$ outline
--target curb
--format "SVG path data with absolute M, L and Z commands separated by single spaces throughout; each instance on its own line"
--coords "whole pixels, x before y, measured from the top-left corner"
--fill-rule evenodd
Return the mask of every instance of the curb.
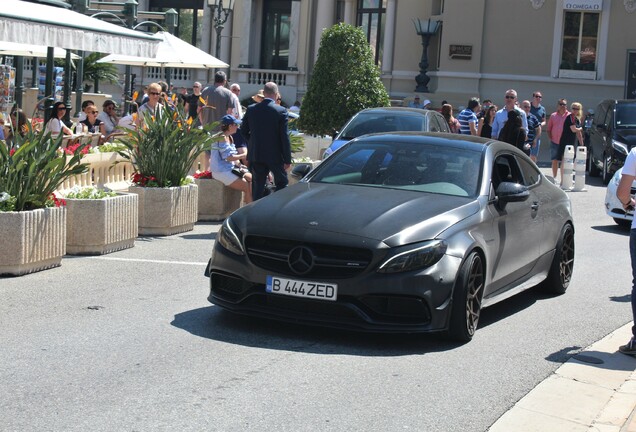
M 532 390 L 505 413 L 487 430 L 491 432 L 507 432 L 511 431 L 536 432 L 558 431 L 563 432 L 636 432 L 636 419 L 634 413 L 636 406 L 636 359 L 619 353 L 617 349 L 631 337 L 631 322 L 596 342 L 571 358 Z

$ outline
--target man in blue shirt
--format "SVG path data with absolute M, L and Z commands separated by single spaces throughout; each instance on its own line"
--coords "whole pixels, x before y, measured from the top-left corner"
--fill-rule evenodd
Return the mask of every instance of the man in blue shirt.
M 408 107 L 413 108 L 417 108 L 421 109 L 425 107 L 424 106 L 421 102 L 420 99 L 420 97 L 416 95 L 413 101 L 409 102 Z
M 542 130 L 540 121 L 536 116 L 531 113 L 531 103 L 527 99 L 521 102 L 521 107 L 527 115 L 528 129 L 527 137 L 524 150 L 533 160 L 536 164 L 539 144 L 537 143 Z
M 521 117 L 522 121 L 522 125 L 527 135 L 528 131 L 528 126 L 526 113 L 517 106 L 516 107 L 517 97 L 517 92 L 513 89 L 508 89 L 505 94 L 505 106 L 497 112 L 492 126 L 492 138 L 498 139 L 499 133 L 503 127 L 508 118 L 508 111 L 513 109 L 517 110 Z
M 541 128 L 545 127 L 546 123 L 546 110 L 541 104 L 542 99 L 542 95 L 540 91 L 535 91 L 533 94 L 533 100 L 531 101 L 531 105 L 530 112 L 539 120 Z M 540 146 L 541 136 L 540 138 L 541 133 L 539 132 L 536 139 L 536 145 L 532 148 L 530 156 L 536 163 L 538 155 Z
M 471 98 L 468 103 L 468 107 L 462 111 L 458 114 L 457 119 L 460 125 L 460 134 L 472 135 L 477 136 L 477 126 L 478 120 L 476 114 L 480 109 L 480 103 L 478 98 Z

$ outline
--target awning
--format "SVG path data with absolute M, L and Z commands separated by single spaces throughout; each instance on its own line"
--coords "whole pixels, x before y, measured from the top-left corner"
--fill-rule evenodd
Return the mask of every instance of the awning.
M 196 68 L 200 69 L 215 68 L 226 68 L 230 66 L 211 55 L 167 32 L 160 31 L 155 35 L 163 40 L 159 44 L 156 56 L 151 58 L 147 56 L 136 57 L 130 56 L 111 54 L 97 61 L 101 63 L 109 63 L 136 66 L 165 67 L 174 68 Z
M 35 3 L 31 3 L 17 0 L 2 0 L 0 7 L 0 41 L 57 47 L 69 49 L 136 56 L 153 57 L 156 53 L 157 45 L 160 40 L 156 37 L 122 27 L 69 10 Z
M 9 42 L 4 42 L 0 41 L 0 55 L 20 56 L 27 57 L 34 57 L 47 58 L 47 47 L 39 45 L 32 45 Z M 54 48 L 54 58 L 66 58 L 66 50 L 62 48 Z M 71 58 L 76 60 L 81 57 L 75 54 L 71 54 Z

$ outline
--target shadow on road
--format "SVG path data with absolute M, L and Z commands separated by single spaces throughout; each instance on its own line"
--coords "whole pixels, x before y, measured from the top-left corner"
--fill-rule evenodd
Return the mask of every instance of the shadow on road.
M 439 334 L 390 334 L 358 332 L 293 324 L 235 314 L 214 306 L 190 310 L 177 314 L 171 324 L 194 335 L 213 340 L 253 347 L 325 354 L 339 354 L 369 356 L 398 356 L 441 352 L 458 348 L 461 344 L 447 341 Z M 534 290 L 530 290 L 483 310 L 479 324 L 480 328 L 493 324 L 531 306 L 538 301 L 552 297 Z
M 626 236 L 629 236 L 630 232 L 630 229 L 621 227 L 615 224 L 611 224 L 613 225 L 593 226 L 591 228 L 597 231 L 614 234 Z
M 434 334 L 384 334 L 362 333 L 292 324 L 234 314 L 214 306 L 191 310 L 177 314 L 171 324 L 194 335 L 213 340 L 252 347 L 322 354 L 340 354 L 362 356 L 396 356 L 422 354 L 451 350 L 461 345 L 449 342 Z

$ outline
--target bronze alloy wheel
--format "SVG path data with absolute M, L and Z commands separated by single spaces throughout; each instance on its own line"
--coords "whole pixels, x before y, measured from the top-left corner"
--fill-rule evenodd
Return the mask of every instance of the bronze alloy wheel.
M 480 315 L 484 284 L 484 271 L 482 259 L 479 253 L 472 251 L 459 270 L 452 301 L 453 302 L 449 326 L 448 333 L 451 338 L 460 342 L 467 342 L 471 340 L 477 328 Z

